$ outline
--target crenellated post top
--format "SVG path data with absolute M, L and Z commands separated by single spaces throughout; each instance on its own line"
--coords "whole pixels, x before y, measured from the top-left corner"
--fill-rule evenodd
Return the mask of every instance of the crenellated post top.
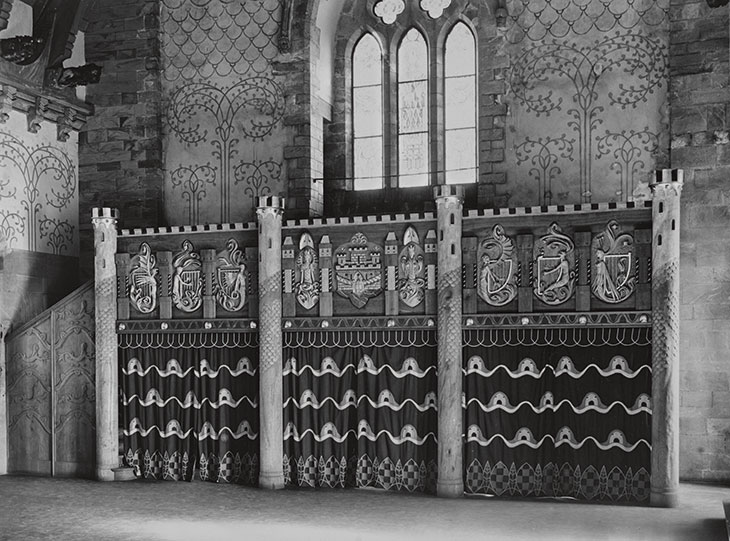
M 104 207 L 96 207 L 92 209 L 92 221 L 99 220 L 118 220 L 119 216 L 119 212 L 116 208 Z
M 458 185 L 441 184 L 433 187 L 434 198 L 437 202 L 440 200 L 456 200 L 460 203 L 463 203 L 464 195 L 464 190 L 462 186 Z
M 283 211 L 285 207 L 285 199 L 282 197 L 274 195 L 269 195 L 267 196 L 260 196 L 259 199 L 258 210 L 272 209 L 280 211 Z
M 655 171 L 655 183 L 649 185 L 654 196 L 667 196 L 671 191 L 674 195 L 679 196 L 683 187 L 684 175 L 684 169 L 661 169 Z

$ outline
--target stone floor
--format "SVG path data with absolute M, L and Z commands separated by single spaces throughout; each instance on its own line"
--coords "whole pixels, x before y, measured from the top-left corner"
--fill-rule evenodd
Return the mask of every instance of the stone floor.
M 721 500 L 730 498 L 730 488 L 684 484 L 681 490 L 682 506 L 675 510 L 587 504 L 548 500 L 532 501 L 511 501 L 480 498 L 453 500 L 372 490 L 265 491 L 243 487 L 197 482 L 192 483 L 150 482 L 102 483 L 80 480 L 0 476 L 0 539 L 4 541 L 60 540 L 89 541 L 121 540 L 168 541 L 244 539 L 248 541 L 290 540 L 303 541 L 338 540 L 377 541 L 480 540 L 678 540 L 709 541 L 727 539 Z

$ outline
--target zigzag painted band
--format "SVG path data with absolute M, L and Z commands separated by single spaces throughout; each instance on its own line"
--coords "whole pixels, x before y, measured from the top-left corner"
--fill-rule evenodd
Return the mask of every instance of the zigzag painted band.
M 619 430 L 612 430 L 606 442 L 599 442 L 594 436 L 588 436 L 581 441 L 577 441 L 569 427 L 562 427 L 555 436 L 548 434 L 537 440 L 528 428 L 520 428 L 513 439 L 507 439 L 503 434 L 495 434 L 488 438 L 484 438 L 480 428 L 476 425 L 471 425 L 467 432 L 467 442 L 474 442 L 485 448 L 497 439 L 502 440 L 507 447 L 514 448 L 525 445 L 533 449 L 541 447 L 547 440 L 551 441 L 556 448 L 562 445 L 568 445 L 574 449 L 578 449 L 591 440 L 598 448 L 605 451 L 614 448 L 618 448 L 626 452 L 631 452 L 638 448 L 640 444 L 644 444 L 651 451 L 651 444 L 643 438 L 632 444 L 628 444 L 623 433 Z
M 400 403 L 395 400 L 392 394 L 389 390 L 382 390 L 376 401 L 365 395 L 358 397 L 354 390 L 349 389 L 344 393 L 343 398 L 338 402 L 334 397 L 327 397 L 320 402 L 311 390 L 305 390 L 298 401 L 292 397 L 287 398 L 283 406 L 285 408 L 292 404 L 298 409 L 303 409 L 309 407 L 316 409 L 321 409 L 329 400 L 338 410 L 343 410 L 349 407 L 357 407 L 361 402 L 366 401 L 374 408 L 379 408 L 386 407 L 394 411 L 399 411 L 409 403 L 422 412 L 432 409 L 437 410 L 436 392 L 431 392 L 427 393 L 421 405 L 411 398 L 409 398 Z
M 302 441 L 305 437 L 309 436 L 319 443 L 328 440 L 332 440 L 338 443 L 343 443 L 346 439 L 352 435 L 358 439 L 365 438 L 374 443 L 379 438 L 384 435 L 388 437 L 393 444 L 400 445 L 406 443 L 411 443 L 417 445 L 423 445 L 431 437 L 435 443 L 437 440 L 436 435 L 432 432 L 430 432 L 420 439 L 413 425 L 406 425 L 402 428 L 399 436 L 395 436 L 388 430 L 380 430 L 377 434 L 372 431 L 366 420 L 361 420 L 358 424 L 357 430 L 351 429 L 342 434 L 339 433 L 333 422 L 324 423 L 318 435 L 312 428 L 307 429 L 300 434 L 293 423 L 288 423 L 284 432 L 284 440 L 292 439 L 297 442 Z

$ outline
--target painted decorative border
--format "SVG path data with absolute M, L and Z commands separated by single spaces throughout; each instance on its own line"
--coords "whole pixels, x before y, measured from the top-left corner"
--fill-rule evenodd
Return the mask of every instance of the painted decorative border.
M 196 319 L 174 320 L 118 320 L 116 328 L 119 335 L 146 333 L 160 334 L 183 333 L 197 332 L 202 333 L 257 333 L 258 321 L 254 319 L 212 319 L 206 320 Z
M 237 231 L 255 231 L 257 227 L 253 221 L 248 223 L 211 224 L 197 225 L 176 226 L 149 228 L 123 229 L 119 231 L 119 236 L 124 237 L 129 237 L 169 235 L 197 233 Z
M 462 320 L 464 331 L 471 329 L 512 328 L 571 328 L 594 327 L 626 327 L 651 328 L 652 322 L 651 311 L 639 311 L 635 312 L 594 312 L 572 313 L 542 313 L 465 315 Z

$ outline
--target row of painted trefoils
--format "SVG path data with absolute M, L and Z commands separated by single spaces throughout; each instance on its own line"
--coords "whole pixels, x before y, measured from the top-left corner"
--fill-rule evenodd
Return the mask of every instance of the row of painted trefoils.
M 154 252 L 147 242 L 141 242 L 136 253 L 121 253 L 116 255 L 118 298 L 118 319 L 174 319 L 257 318 L 257 249 L 239 246 L 239 242 L 233 238 L 207 239 L 199 243 L 200 250 L 187 238 L 180 240 L 178 236 L 176 241 L 180 243 L 176 251 L 163 249 L 172 247 L 172 242 L 159 243 L 158 250 Z M 208 248 L 222 243 L 222 248 Z M 133 242 L 127 248 L 134 248 Z
M 554 222 L 525 234 L 519 228 L 510 233 L 500 224 L 494 224 L 483 235 L 462 237 L 463 314 L 498 312 L 508 313 L 542 311 L 599 311 L 649 309 L 651 298 L 650 284 L 651 230 L 623 226 L 614 220 L 583 231 L 563 231 L 558 223 Z M 436 314 L 438 307 L 438 244 L 436 230 L 428 227 L 436 224 L 404 225 L 400 232 L 379 228 L 371 233 L 349 230 L 317 233 L 305 230 L 284 237 L 282 249 L 283 289 L 283 317 L 313 317 L 320 316 Z M 373 241 L 384 237 L 384 244 Z

